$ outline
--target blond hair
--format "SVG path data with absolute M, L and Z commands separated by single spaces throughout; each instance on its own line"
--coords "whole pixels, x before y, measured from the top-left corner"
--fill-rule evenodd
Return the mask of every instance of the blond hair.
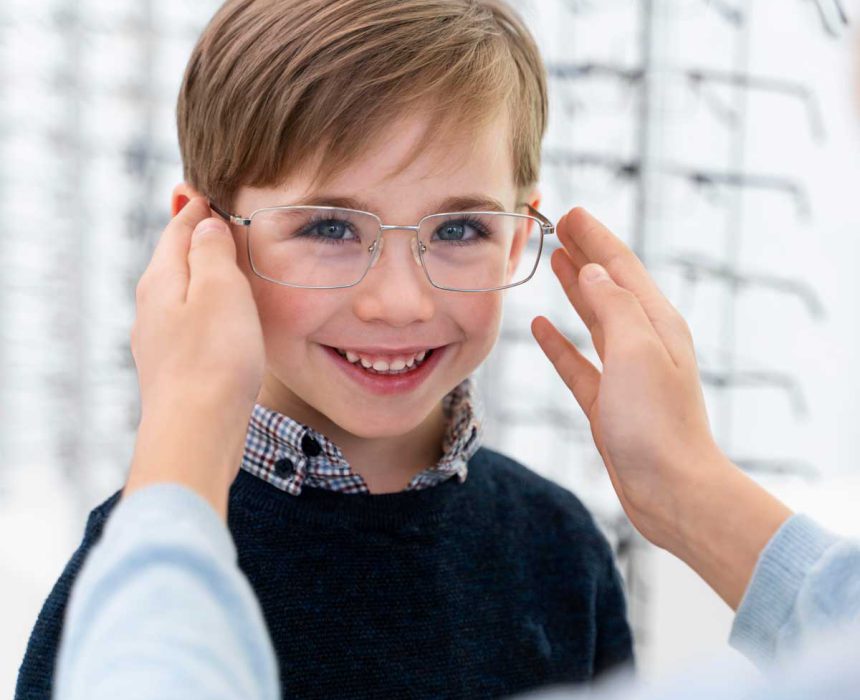
M 461 134 L 480 127 L 507 105 L 511 119 L 511 146 L 515 183 L 522 194 L 538 181 L 541 143 L 548 119 L 546 72 L 534 39 L 519 16 L 504 0 L 228 0 L 216 13 L 197 42 L 186 69 L 177 104 L 178 135 L 185 180 L 223 206 L 231 206 L 240 186 L 276 187 L 324 153 L 325 170 L 317 169 L 314 182 L 361 156 L 396 118 L 415 108 L 429 110 L 429 126 L 407 160 L 415 157 L 445 128 Z

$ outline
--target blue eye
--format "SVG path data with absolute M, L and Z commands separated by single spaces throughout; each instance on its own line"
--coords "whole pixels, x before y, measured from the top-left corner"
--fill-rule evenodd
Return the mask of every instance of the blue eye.
M 437 234 L 440 240 L 462 240 L 467 237 L 467 228 L 463 223 L 450 222 L 441 227 L 437 230 Z
M 359 240 L 359 238 L 355 233 L 351 224 L 347 221 L 341 219 L 331 218 L 310 220 L 303 229 L 295 235 L 298 237 L 305 237 L 313 239 L 318 239 L 324 242 L 338 243 L 353 240 Z
M 480 219 L 467 217 L 468 218 L 447 221 L 438 227 L 435 232 L 435 236 L 437 240 L 454 243 L 471 243 L 490 237 L 490 233 Z

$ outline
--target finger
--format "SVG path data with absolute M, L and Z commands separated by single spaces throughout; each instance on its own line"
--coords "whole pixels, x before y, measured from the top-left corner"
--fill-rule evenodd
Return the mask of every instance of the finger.
M 593 310 L 581 292 L 578 278 L 580 269 L 563 248 L 553 252 L 551 259 L 551 266 L 563 289 L 568 299 L 592 336 L 592 341 L 599 356 L 603 361 L 603 331 L 597 320 Z
M 559 375 L 573 394 L 586 416 L 590 417 L 592 409 L 598 395 L 600 380 L 600 373 L 560 331 L 545 317 L 539 316 L 534 319 L 531 325 L 532 332 L 539 345 Z
M 579 269 L 590 261 L 577 244 L 577 243 L 566 234 L 568 227 L 565 221 L 569 215 L 565 215 L 559 222 L 556 228 L 557 236 L 559 240 L 563 245 L 563 249 Z
M 191 233 L 199 222 L 211 215 L 207 200 L 202 197 L 194 197 L 171 220 L 165 228 L 153 253 L 152 258 L 141 280 L 146 280 L 156 292 L 159 299 L 171 303 L 182 302 L 186 297 L 189 281 L 188 255 Z
M 557 229 L 558 238 L 566 248 L 576 246 L 588 262 L 597 263 L 606 269 L 616 284 L 634 294 L 660 339 L 676 362 L 694 361 L 694 350 L 683 318 L 662 293 L 638 257 L 604 225 L 582 208 L 574 208 L 560 220 Z
M 638 298 L 630 291 L 616 284 L 606 270 L 598 264 L 590 263 L 580 270 L 579 282 L 583 295 L 594 312 L 597 322 L 603 330 L 605 361 L 629 347 L 650 344 L 669 362 L 674 363 L 673 359 L 665 345 L 660 339 Z
M 150 266 L 161 269 L 174 268 L 181 264 L 187 266 L 187 256 L 192 231 L 200 221 L 212 215 L 205 197 L 194 197 L 173 217 L 164 230 L 153 254 Z
M 229 280 L 234 274 L 243 275 L 237 266 L 235 244 L 231 233 L 225 222 L 215 217 L 209 217 L 200 222 L 193 231 L 187 258 L 190 272 L 187 300 L 209 297 L 222 291 L 225 280 Z

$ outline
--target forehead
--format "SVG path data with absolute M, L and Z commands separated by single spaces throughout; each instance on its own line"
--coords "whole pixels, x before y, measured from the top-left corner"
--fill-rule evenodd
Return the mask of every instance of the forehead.
M 415 217 L 431 212 L 426 210 L 432 204 L 464 195 L 494 197 L 507 208 L 513 207 L 516 194 L 510 125 L 506 108 L 472 131 L 458 130 L 455 122 L 442 131 L 433 134 L 429 144 L 411 160 L 407 160 L 427 130 L 429 119 L 421 114 L 405 115 L 390 124 L 390 128 L 371 142 L 363 152 L 351 162 L 331 173 L 327 173 L 324 151 L 313 167 L 319 169 L 321 181 L 314 186 L 309 175 L 294 174 L 278 191 L 293 203 L 307 203 L 324 204 L 326 198 L 349 198 L 366 204 L 366 208 L 386 217 L 393 216 Z

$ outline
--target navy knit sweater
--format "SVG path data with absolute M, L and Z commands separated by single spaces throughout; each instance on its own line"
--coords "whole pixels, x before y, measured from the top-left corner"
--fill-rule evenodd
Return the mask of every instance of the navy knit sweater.
M 230 493 L 228 524 L 237 548 L 240 566 L 258 596 L 279 661 L 284 698 L 478 698 L 503 696 L 548 684 L 588 681 L 605 669 L 633 658 L 621 583 L 608 545 L 575 495 L 492 450 L 481 448 L 469 462 L 468 478 L 461 484 L 452 479 L 428 489 L 387 494 L 347 494 L 306 487 L 298 497 L 287 493 L 242 470 Z M 74 579 L 119 497 L 118 492 L 90 513 L 83 541 L 50 594 L 35 625 L 18 678 L 17 700 L 47 700 L 51 693 L 54 664 L 68 595 Z

